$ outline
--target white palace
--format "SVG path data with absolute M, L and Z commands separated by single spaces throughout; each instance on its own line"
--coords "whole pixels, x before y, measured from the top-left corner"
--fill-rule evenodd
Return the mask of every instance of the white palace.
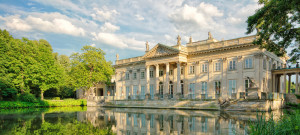
M 227 40 L 217 41 L 209 32 L 208 39 L 194 42 L 191 37 L 187 45 L 182 45 L 180 36 L 177 37 L 177 44 L 173 46 L 158 44 L 151 49 L 146 42 L 146 50 L 144 55 L 142 56 L 119 60 L 118 54 L 117 59 L 114 66 L 115 70 L 115 90 L 114 99 L 120 100 L 123 99 L 181 99 L 215 99 L 219 97 L 228 98 L 240 98 L 250 86 L 257 88 L 259 92 L 270 92 L 277 86 L 273 85 L 271 70 L 277 68 L 284 67 L 286 59 L 278 57 L 272 53 L 260 48 L 252 43 L 256 36 L 250 36 Z M 272 92 L 279 92 L 283 90 L 284 83 L 282 86 L 277 88 Z M 279 80 L 283 79 L 282 75 Z M 112 95 L 111 94 L 104 92 L 108 95 Z

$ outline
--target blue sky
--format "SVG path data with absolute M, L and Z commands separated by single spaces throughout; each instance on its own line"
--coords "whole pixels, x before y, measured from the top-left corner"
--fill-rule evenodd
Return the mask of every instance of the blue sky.
M 230 39 L 245 36 L 246 28 L 246 20 L 248 16 L 252 15 L 259 6 L 256 0 L 157 0 L 63 0 L 0 0 L 0 28 L 8 30 L 15 38 L 25 37 L 36 40 L 41 39 L 46 39 L 53 47 L 54 52 L 61 54 L 69 55 L 74 52 L 78 52 L 85 45 L 91 45 L 100 48 L 106 52 L 106 59 L 114 62 L 116 53 L 120 54 L 120 59 L 139 56 L 145 54 L 145 42 L 149 40 L 150 48 L 159 43 L 170 45 L 176 44 L 176 38 L 179 34 L 182 38 L 182 43 L 186 43 L 191 35 L 194 41 L 206 39 L 209 31 L 212 33 L 213 37 L 219 40 L 224 39 Z

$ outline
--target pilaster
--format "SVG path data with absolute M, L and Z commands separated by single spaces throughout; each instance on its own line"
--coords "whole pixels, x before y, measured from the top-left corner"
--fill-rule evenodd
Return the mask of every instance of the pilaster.
M 146 89 L 146 93 L 149 93 L 150 95 L 150 69 L 149 71 L 150 66 L 148 64 L 146 67 L 146 82 L 147 82 L 146 86 L 147 84 Z
M 165 84 L 164 89 L 165 87 L 164 91 L 164 94 L 169 93 L 170 95 L 169 90 L 169 63 L 166 63 L 166 75 Z
M 155 74 L 156 80 L 155 82 L 156 86 L 155 93 L 159 93 L 159 64 L 154 65 L 156 66 Z
M 225 98 L 229 96 L 226 95 L 228 95 L 227 82 L 227 72 L 228 64 L 226 56 L 225 58 L 222 58 L 222 79 L 221 84 L 222 88 L 221 91 L 220 96 Z
M 181 77 L 180 79 L 181 74 L 180 73 L 181 71 L 180 66 L 180 62 L 177 62 L 177 80 L 176 78 L 177 82 L 177 88 L 176 93 L 180 93 L 181 87 L 180 83 Z

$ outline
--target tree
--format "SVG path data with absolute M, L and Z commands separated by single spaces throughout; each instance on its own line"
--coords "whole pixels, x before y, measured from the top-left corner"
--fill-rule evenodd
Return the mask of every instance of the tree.
M 56 61 L 53 53 L 52 52 L 52 47 L 47 41 L 42 39 L 38 41 L 34 40 L 30 40 L 26 38 L 19 39 L 15 39 L 5 30 L 0 30 L 0 79 L 5 81 L 10 85 L 5 85 L 20 91 L 20 93 L 33 93 L 33 90 L 37 90 L 41 93 L 41 97 L 43 100 L 43 92 L 51 88 L 57 88 L 61 85 L 63 76 L 62 75 L 63 71 L 63 67 Z M 0 94 L 4 95 L 2 91 Z M 8 90 L 13 90 L 11 89 L 5 89 Z
M 38 45 L 39 53 L 36 58 L 37 58 L 38 64 L 39 66 L 38 71 L 35 75 L 35 79 L 37 80 L 35 84 L 38 85 L 41 91 L 41 99 L 43 100 L 44 97 L 43 94 L 45 91 L 50 89 L 51 88 L 59 88 L 60 84 L 61 85 L 63 77 L 62 74 L 64 69 L 57 64 L 59 64 L 54 58 L 54 56 L 52 52 L 52 48 L 50 44 L 45 40 L 39 40 Z
M 259 0 L 258 4 L 263 4 L 263 7 L 256 11 L 254 15 L 248 17 L 247 21 L 248 25 L 246 34 L 252 33 L 256 28 L 257 32 L 258 38 L 253 43 L 261 46 L 260 47 L 265 49 L 274 53 L 278 56 L 285 56 L 287 47 L 292 47 L 294 48 L 289 55 L 291 56 L 290 62 L 296 62 L 300 57 L 300 45 L 299 47 L 300 39 L 300 30 L 299 26 L 300 18 L 300 0 Z
M 86 90 L 91 87 L 100 82 L 110 82 L 111 76 L 114 72 L 114 70 L 111 65 L 111 63 L 106 61 L 104 55 L 106 54 L 100 49 L 95 47 L 89 46 L 85 46 L 81 49 L 82 53 L 74 53 L 70 56 L 71 60 L 71 72 L 70 74 L 74 82 L 73 82 L 76 88 L 82 88 Z

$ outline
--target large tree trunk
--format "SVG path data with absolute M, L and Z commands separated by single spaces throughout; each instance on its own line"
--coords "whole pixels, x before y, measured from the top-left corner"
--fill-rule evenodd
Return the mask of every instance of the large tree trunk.
M 44 100 L 44 97 L 42 89 L 41 92 L 41 100 Z

